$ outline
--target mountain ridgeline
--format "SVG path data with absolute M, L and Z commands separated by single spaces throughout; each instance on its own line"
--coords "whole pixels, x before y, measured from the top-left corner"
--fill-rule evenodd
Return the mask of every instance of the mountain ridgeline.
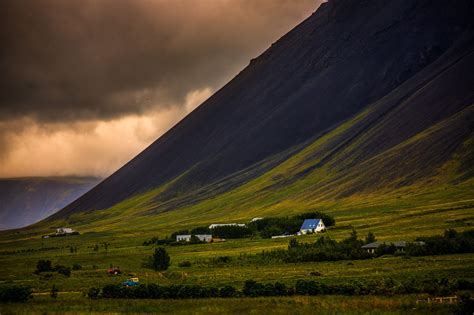
M 474 34 L 472 20 L 474 5 L 471 1 L 421 1 L 334 0 L 322 4 L 316 12 L 280 39 L 215 94 L 131 161 L 84 195 L 48 219 L 67 219 L 74 214 L 109 208 L 132 197 L 156 190 L 150 201 L 149 214 L 183 208 L 245 187 L 246 192 L 236 204 L 261 196 L 281 196 L 268 201 L 268 207 L 288 198 L 297 199 L 305 191 L 304 202 L 309 203 L 414 186 L 430 187 L 441 182 L 454 185 L 471 180 L 473 175 L 474 61 Z M 230 209 L 232 203 L 221 203 L 223 214 Z

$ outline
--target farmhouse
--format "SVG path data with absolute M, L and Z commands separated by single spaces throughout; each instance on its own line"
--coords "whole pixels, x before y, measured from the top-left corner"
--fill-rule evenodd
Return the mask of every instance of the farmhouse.
M 193 236 L 197 237 L 200 241 L 207 242 L 212 242 L 212 235 L 208 234 L 197 234 Z M 188 234 L 190 235 L 177 235 L 176 237 L 176 241 L 179 242 L 190 242 L 192 237 L 192 235 Z
M 206 242 L 210 243 L 213 239 L 211 234 L 198 234 L 194 235 L 201 241 Z
M 301 235 L 310 233 L 314 233 L 322 231 L 326 229 L 322 219 L 305 219 L 298 233 L 298 235 Z
M 71 228 L 57 228 L 56 231 L 56 235 L 71 234 L 75 233 L 75 231 Z
M 228 224 L 212 224 L 207 228 L 212 229 L 217 227 L 226 226 L 233 226 L 246 227 L 246 224 L 230 223 L 226 223 Z
M 377 242 L 370 243 L 362 246 L 361 248 L 366 250 L 369 253 L 375 253 L 376 249 L 380 247 L 383 244 L 387 246 L 395 246 L 396 249 L 400 251 L 404 251 L 406 247 L 406 245 L 410 242 L 402 241 L 388 241 L 384 242 L 376 241 Z M 422 242 L 417 241 L 419 242 L 412 242 L 412 243 L 420 245 L 424 245 L 426 243 Z

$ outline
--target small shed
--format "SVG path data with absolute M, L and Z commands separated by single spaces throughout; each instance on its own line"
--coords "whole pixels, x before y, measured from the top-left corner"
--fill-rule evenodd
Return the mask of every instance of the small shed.
M 305 219 L 300 229 L 299 234 L 302 235 L 302 234 L 315 233 L 325 230 L 326 228 L 322 220 L 323 219 Z
M 362 246 L 361 248 L 366 250 L 367 252 L 371 253 L 375 253 L 375 250 L 381 246 L 383 244 L 387 246 L 395 246 L 396 249 L 400 251 L 404 251 L 406 247 L 409 242 L 403 241 L 386 241 L 380 242 L 382 241 L 377 241 Z M 426 243 L 418 241 L 416 242 L 411 242 L 411 243 L 420 245 L 424 245 Z

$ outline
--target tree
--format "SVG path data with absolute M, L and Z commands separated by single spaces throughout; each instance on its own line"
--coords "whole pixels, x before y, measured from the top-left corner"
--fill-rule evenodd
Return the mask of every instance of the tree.
M 371 232 L 370 231 L 367 235 L 366 240 L 365 238 L 365 243 L 367 244 L 372 243 L 376 241 L 376 239 L 375 235 Z
M 153 269 L 159 271 L 168 269 L 168 268 L 170 264 L 170 257 L 165 248 L 161 247 L 157 248 L 156 248 L 154 253 L 152 257 L 151 258 L 151 264 Z
M 55 298 L 57 298 L 59 289 L 56 287 L 57 286 L 53 284 L 52 288 L 51 289 L 50 294 L 51 298 L 57 299 Z

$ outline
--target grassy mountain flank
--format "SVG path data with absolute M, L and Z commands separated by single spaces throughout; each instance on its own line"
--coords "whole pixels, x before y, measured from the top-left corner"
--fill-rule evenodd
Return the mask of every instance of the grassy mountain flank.
M 84 230 L 127 230 L 152 231 L 165 234 L 180 227 L 191 227 L 215 222 L 234 221 L 247 221 L 255 216 L 286 215 L 316 208 L 324 210 L 336 216 L 340 230 L 348 230 L 350 225 L 362 231 L 370 229 L 380 235 L 404 236 L 430 234 L 449 228 L 467 228 L 473 224 L 474 191 L 472 175 L 474 99 L 474 76 L 470 70 L 474 66 L 473 39 L 467 35 L 435 62 L 351 119 L 300 147 L 289 150 L 283 162 L 239 186 L 226 190 L 220 186 L 239 181 L 231 177 L 190 193 L 182 192 L 171 198 L 162 198 L 174 181 L 148 192 L 137 195 L 108 209 L 74 214 L 67 219 L 68 224 L 73 224 Z M 234 175 L 245 178 L 245 173 L 261 172 L 266 166 L 264 162 Z M 268 164 L 281 157 L 274 157 Z

